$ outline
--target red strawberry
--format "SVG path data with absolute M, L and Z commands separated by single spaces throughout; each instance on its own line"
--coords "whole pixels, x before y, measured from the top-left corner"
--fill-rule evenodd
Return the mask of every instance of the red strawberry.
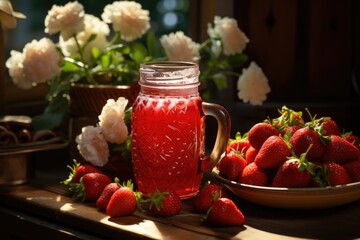
M 230 180 L 236 181 L 237 180 L 239 175 L 244 168 L 247 164 L 246 160 L 238 154 L 234 153 L 236 152 L 231 152 L 231 153 L 224 156 L 220 161 L 218 165 L 220 175 Z
M 355 135 L 351 133 L 353 132 L 350 132 L 342 134 L 342 137 L 354 145 L 358 148 L 360 149 L 360 139 Z
M 159 216 L 164 217 L 173 216 L 179 214 L 182 208 L 182 204 L 181 200 L 179 196 L 175 191 L 161 192 L 157 190 L 156 189 L 156 193 L 149 194 L 149 198 L 150 204 L 149 209 L 154 216 Z
M 141 193 L 135 193 L 133 190 L 133 185 L 130 180 L 129 182 L 128 180 L 127 184 L 122 186 L 117 190 L 112 195 L 106 208 L 106 213 L 111 217 L 116 217 L 127 216 L 133 213 L 137 210 L 138 204 L 142 195 Z
M 78 163 L 74 158 L 73 162 L 73 166 L 68 165 L 67 167 L 71 170 L 68 178 L 62 182 L 63 184 L 68 185 L 71 183 L 79 183 L 81 177 L 88 173 L 102 173 L 102 172 L 92 165 L 88 164 L 80 165 L 82 164 Z
M 310 152 L 313 145 L 310 145 L 308 149 L 298 157 L 293 157 L 288 160 L 279 167 L 273 179 L 272 184 L 273 187 L 307 187 L 312 179 L 312 175 L 315 175 L 315 170 L 316 166 L 314 163 L 310 162 L 306 159 L 307 154 Z
M 331 163 L 327 163 L 326 166 L 329 170 L 330 174 L 328 180 L 328 184 L 331 186 L 347 184 L 351 182 L 352 182 L 350 175 L 347 172 L 342 166 L 336 163 L 332 162 Z
M 256 156 L 254 161 L 257 166 L 261 168 L 276 168 L 282 165 L 287 159 L 290 155 L 291 154 L 290 149 L 286 142 L 285 143 L 284 139 L 278 136 L 270 136 L 269 138 L 265 140 L 258 153 Z
M 222 196 L 221 192 L 223 188 L 218 185 L 213 183 L 207 185 L 202 188 L 194 199 L 194 208 L 196 212 L 200 212 L 204 213 L 208 211 L 208 210 L 217 199 Z
M 107 209 L 106 208 L 114 192 L 118 190 L 120 187 L 118 180 L 118 179 L 114 181 L 116 182 L 111 183 L 106 186 L 98 199 L 97 198 L 96 204 L 97 208 L 101 210 Z
M 279 132 L 275 127 L 268 123 L 263 122 L 255 124 L 249 131 L 248 134 L 248 139 L 251 145 L 252 146 L 257 149 L 261 149 L 260 148 L 265 140 L 269 137 L 275 135 L 279 135 Z
M 337 124 L 334 120 L 330 119 L 325 119 L 320 125 L 320 129 L 322 129 L 324 137 L 325 136 L 336 135 L 340 135 L 340 130 Z
M 248 164 L 252 162 L 254 162 L 256 156 L 258 152 L 258 150 L 251 146 L 246 153 L 245 157 L 246 155 L 245 159 L 247 163 Z
M 111 181 L 109 177 L 104 174 L 100 173 L 88 173 L 81 177 L 81 178 L 79 183 L 70 184 L 70 186 L 69 190 L 73 193 L 73 197 L 76 199 L 80 199 L 81 201 L 94 202 L 99 198 L 104 189 Z
M 244 157 L 247 151 L 250 146 L 249 140 L 247 138 L 247 134 L 244 134 L 244 136 L 241 136 L 240 132 L 237 132 L 235 136 L 235 139 L 230 139 L 227 147 L 226 152 L 229 153 L 233 151 L 236 151 L 236 153 L 240 154 Z
M 305 170 L 299 170 L 299 161 L 295 159 L 290 159 L 292 160 L 287 160 L 278 170 L 273 180 L 272 185 L 274 187 L 305 187 L 309 185 L 311 178 L 311 177 L 310 173 Z
M 265 171 L 257 166 L 254 162 L 252 162 L 245 167 L 239 177 L 238 182 L 246 184 L 261 186 L 266 186 L 268 182 L 268 177 Z
M 301 126 L 289 126 L 285 128 L 281 131 L 281 135 L 284 136 L 287 134 L 291 134 L 289 135 L 291 136 L 298 130 L 302 128 Z
M 294 133 L 290 139 L 290 144 L 292 145 L 292 149 L 297 156 L 300 156 L 303 152 L 304 154 L 312 143 L 312 147 L 310 150 L 307 155 L 307 159 L 310 161 L 315 161 L 319 159 L 323 156 L 325 149 L 325 145 L 323 144 L 319 135 L 316 131 L 308 127 L 305 127 L 298 130 Z
M 207 222 L 211 225 L 220 227 L 229 226 L 236 226 L 243 225 L 245 222 L 245 218 L 243 214 L 238 208 L 232 200 L 228 198 L 219 198 L 219 199 L 215 201 L 215 202 L 209 210 L 205 218 Z
M 353 182 L 357 182 L 360 181 L 360 158 L 359 158 L 355 160 L 344 164 L 342 166 L 344 167 L 351 177 Z
M 352 161 L 360 157 L 360 151 L 357 147 L 346 140 L 340 136 L 332 135 L 330 140 L 327 144 L 326 150 L 323 159 L 326 163 L 335 162 L 339 164 L 344 164 L 344 163 Z

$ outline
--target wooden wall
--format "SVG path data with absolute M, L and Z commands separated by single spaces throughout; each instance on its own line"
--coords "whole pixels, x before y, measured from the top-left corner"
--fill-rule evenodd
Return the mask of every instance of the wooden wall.
M 263 70 L 267 76 L 272 90 L 266 103 L 260 107 L 253 107 L 243 103 L 236 98 L 236 80 L 232 82 L 232 92 L 229 97 L 220 100 L 228 109 L 232 117 L 233 127 L 233 132 L 240 130 L 244 132 L 255 122 L 262 120 L 277 113 L 276 109 L 284 105 L 303 111 L 307 106 L 312 113 L 316 113 L 320 116 L 326 115 L 338 120 L 344 130 L 352 130 L 360 134 L 360 129 L 358 125 L 360 121 L 360 94 L 359 90 L 360 82 L 360 2 L 355 0 L 242 0 L 238 1 L 234 0 L 234 16 L 238 21 L 240 27 L 250 39 L 246 52 Z

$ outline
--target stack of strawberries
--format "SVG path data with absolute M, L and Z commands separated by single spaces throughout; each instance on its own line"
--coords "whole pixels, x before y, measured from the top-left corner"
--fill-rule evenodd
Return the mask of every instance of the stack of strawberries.
M 261 186 L 284 187 L 320 187 L 341 185 L 360 181 L 360 143 L 359 138 L 350 132 L 341 132 L 337 123 L 329 117 L 315 117 L 307 110 L 310 120 L 306 123 L 302 116 L 302 112 L 297 112 L 284 106 L 279 112 L 280 116 L 276 118 L 269 118 L 260 123 L 255 124 L 247 133 L 242 136 L 238 133 L 235 139 L 230 141 L 225 155 L 218 164 L 220 175 L 228 179 L 242 183 Z
M 62 182 L 66 185 L 76 200 L 95 203 L 97 208 L 111 217 L 119 217 L 131 215 L 136 211 L 140 211 L 145 212 L 157 217 L 169 217 L 179 214 L 182 209 L 182 201 L 179 196 L 175 191 L 167 191 L 161 192 L 157 190 L 145 198 L 141 192 L 134 191 L 133 184 L 130 180 L 121 184 L 117 178 L 112 182 L 108 176 L 92 165 L 88 164 L 81 165 L 74 160 L 73 166 L 68 166 L 71 170 L 69 178 Z M 200 191 L 196 197 L 192 200 L 194 212 L 204 214 L 203 220 L 210 225 L 223 227 L 224 226 L 230 226 L 243 225 L 245 221 L 245 217 L 232 200 L 223 196 L 224 192 L 222 187 L 214 183 L 207 183 Z M 149 208 L 145 211 L 144 206 Z

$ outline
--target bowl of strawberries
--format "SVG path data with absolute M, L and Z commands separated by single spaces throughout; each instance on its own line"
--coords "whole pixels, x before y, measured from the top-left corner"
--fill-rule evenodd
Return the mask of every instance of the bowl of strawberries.
M 239 197 L 254 203 L 266 206 L 289 209 L 316 209 L 333 207 L 360 200 L 360 142 L 358 137 L 351 132 L 341 132 L 337 123 L 329 117 L 313 117 L 306 108 L 310 120 L 305 122 L 302 111 L 295 111 L 284 106 L 279 110 L 280 116 L 273 118 L 269 118 L 252 126 L 249 131 L 241 136 L 238 132 L 235 138 L 230 140 L 226 151 L 212 172 L 215 179 L 222 183 Z

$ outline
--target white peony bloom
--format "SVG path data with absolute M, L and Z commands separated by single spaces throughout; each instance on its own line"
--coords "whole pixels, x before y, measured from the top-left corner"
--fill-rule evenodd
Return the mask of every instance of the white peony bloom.
M 267 98 L 266 94 L 271 91 L 270 87 L 268 84 L 268 79 L 264 74 L 261 68 L 255 63 L 251 62 L 250 66 L 247 69 L 243 69 L 243 72 L 237 83 L 237 87 L 239 91 L 238 94 L 239 99 L 243 100 L 245 103 L 248 102 L 253 105 L 261 105 Z
M 63 39 L 66 40 L 70 38 L 75 34 L 80 32 L 84 30 L 84 17 L 85 11 L 84 13 L 83 5 L 76 1 L 74 2 L 70 2 L 63 6 L 53 5 L 51 9 L 48 12 L 48 14 L 45 19 L 45 32 L 50 34 L 54 34 L 59 32 Z
M 101 113 L 99 116 L 99 125 L 106 141 L 113 143 L 121 144 L 127 139 L 128 135 L 128 130 L 126 125 L 124 121 L 125 113 L 125 109 L 129 101 L 123 97 L 119 97 L 116 103 L 114 99 L 109 99 L 103 108 Z
M 6 63 L 6 67 L 9 68 L 9 73 L 14 83 L 21 88 L 28 89 L 37 84 L 38 83 L 43 83 L 60 74 L 60 68 L 59 64 L 61 60 L 60 54 L 58 52 L 54 43 L 50 39 L 46 38 L 42 38 L 40 41 L 34 40 L 31 42 L 26 44 L 24 48 L 22 53 L 15 51 L 11 51 L 11 56 Z
M 91 163 L 92 165 L 101 167 L 105 165 L 108 161 L 109 154 L 109 150 L 108 145 L 101 132 L 101 129 L 98 127 L 91 126 L 87 126 L 82 128 L 81 134 L 76 137 L 76 141 L 78 150 L 85 160 Z
M 102 14 L 102 19 L 107 23 L 112 23 L 113 29 L 121 33 L 121 37 L 126 41 L 130 42 L 141 37 L 145 34 L 150 27 L 150 19 L 148 10 L 143 10 L 141 5 L 133 1 L 116 1 L 111 4 L 106 5 Z
M 246 46 L 246 44 L 250 41 L 247 37 L 238 27 L 236 20 L 228 17 L 220 18 L 219 16 L 215 16 L 214 23 L 215 25 L 213 31 L 208 29 L 208 33 L 210 33 L 219 37 L 222 39 L 224 50 L 224 54 L 227 55 L 232 55 L 238 53 L 242 53 Z
M 92 49 L 97 47 L 100 51 L 104 51 L 108 44 L 107 37 L 110 32 L 109 26 L 98 18 L 94 16 L 89 14 L 85 14 L 84 20 L 85 24 L 85 29 L 81 32 L 76 35 L 76 37 L 80 45 L 83 46 L 88 40 L 92 34 L 96 34 L 96 38 L 89 43 L 85 48 L 83 57 L 86 62 L 90 62 Z M 68 57 L 80 52 L 77 45 L 74 38 L 71 38 L 66 41 L 61 37 L 60 38 L 59 45 L 64 55 Z
M 17 51 L 12 50 L 11 52 L 11 56 L 6 62 L 6 66 L 9 70 L 9 73 L 15 85 L 16 85 L 21 88 L 25 89 L 29 89 L 33 86 L 31 81 L 28 80 L 24 74 L 23 67 L 23 61 L 24 57 L 22 53 Z
M 199 48 L 199 44 L 195 43 L 192 39 L 186 36 L 182 31 L 179 31 L 175 33 L 171 33 L 168 35 L 163 35 L 160 39 L 161 44 L 165 51 L 167 56 L 168 56 L 169 60 L 180 61 L 186 61 L 197 62 L 200 58 Z

